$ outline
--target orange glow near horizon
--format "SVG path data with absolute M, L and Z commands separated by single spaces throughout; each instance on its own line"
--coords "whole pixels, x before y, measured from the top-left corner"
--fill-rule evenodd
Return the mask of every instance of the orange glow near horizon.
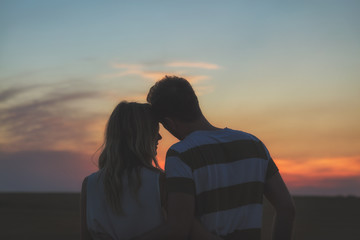
M 326 179 L 340 179 L 352 177 L 358 177 L 360 172 L 360 156 L 356 157 L 327 158 L 318 158 L 310 159 L 302 161 L 296 161 L 288 159 L 279 159 L 275 161 L 279 169 L 285 180 L 291 187 L 312 186 L 318 186 L 331 187 L 320 181 Z

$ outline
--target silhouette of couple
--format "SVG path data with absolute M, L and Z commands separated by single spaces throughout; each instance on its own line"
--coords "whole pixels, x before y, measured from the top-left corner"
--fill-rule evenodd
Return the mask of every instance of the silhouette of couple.
M 197 97 L 191 85 L 186 79 L 174 76 L 166 76 L 150 88 L 147 98 L 148 104 L 121 101 L 111 114 L 106 127 L 105 138 L 99 160 L 99 170 L 84 179 L 82 190 L 81 239 L 134 239 L 139 240 L 158 239 L 196 239 L 201 240 L 212 239 L 261 240 L 263 195 L 267 198 L 276 211 L 273 228 L 273 239 L 291 239 L 294 216 L 294 204 L 275 164 L 265 146 L 260 140 L 251 134 L 227 128 L 221 129 L 212 125 L 201 112 Z M 161 138 L 159 131 L 159 122 L 180 141 L 170 147 L 166 154 L 165 173 L 159 167 L 156 157 L 157 144 Z

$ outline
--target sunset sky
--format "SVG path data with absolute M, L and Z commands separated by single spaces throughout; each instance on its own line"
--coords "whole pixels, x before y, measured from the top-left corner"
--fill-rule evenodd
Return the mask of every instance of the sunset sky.
M 360 195 L 360 1 L 339 0 L 285 1 L 215 1 L 209 0 L 177 1 L 139 1 L 1 0 L 0 5 L 0 191 L 49 191 L 54 192 L 79 191 L 84 177 L 97 169 L 96 151 L 102 143 L 105 124 L 114 107 L 122 100 L 144 102 L 149 88 L 165 75 L 177 75 L 187 78 L 193 85 L 205 115 L 215 126 L 233 128 L 254 134 L 266 144 L 291 192 L 296 195 Z M 161 129 L 162 138 L 158 157 L 163 167 L 166 149 L 177 140 Z

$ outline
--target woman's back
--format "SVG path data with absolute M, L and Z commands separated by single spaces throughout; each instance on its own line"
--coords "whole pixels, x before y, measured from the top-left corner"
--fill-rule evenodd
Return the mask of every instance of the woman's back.
M 87 226 L 93 238 L 98 239 L 106 238 L 113 239 L 129 239 L 150 230 L 159 225 L 164 221 L 162 217 L 159 182 L 160 172 L 143 167 L 140 172 L 141 182 L 141 186 L 136 197 L 130 190 L 128 182 L 128 176 L 123 175 L 123 191 L 121 196 L 122 200 L 122 208 L 124 213 L 121 215 L 116 215 L 106 200 L 106 196 L 104 190 L 103 178 L 99 171 L 89 176 L 87 180 L 87 191 L 86 204 Z

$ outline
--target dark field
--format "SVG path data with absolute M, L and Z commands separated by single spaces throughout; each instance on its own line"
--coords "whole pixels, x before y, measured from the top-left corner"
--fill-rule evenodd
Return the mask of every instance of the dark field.
M 79 228 L 80 230 L 80 215 L 79 210 L 80 194 L 40 194 L 30 193 L 6 194 L 4 193 L 0 195 L 0 239 L 9 240 L 40 240 L 44 239 L 49 240 L 65 240 L 80 239 Z M 294 236 L 293 240 L 330 240 L 334 239 L 341 240 L 360 240 L 360 198 L 350 197 L 294 197 L 297 211 Z M 263 240 L 270 239 L 269 234 L 273 212 L 269 205 L 265 202 L 264 218 Z

